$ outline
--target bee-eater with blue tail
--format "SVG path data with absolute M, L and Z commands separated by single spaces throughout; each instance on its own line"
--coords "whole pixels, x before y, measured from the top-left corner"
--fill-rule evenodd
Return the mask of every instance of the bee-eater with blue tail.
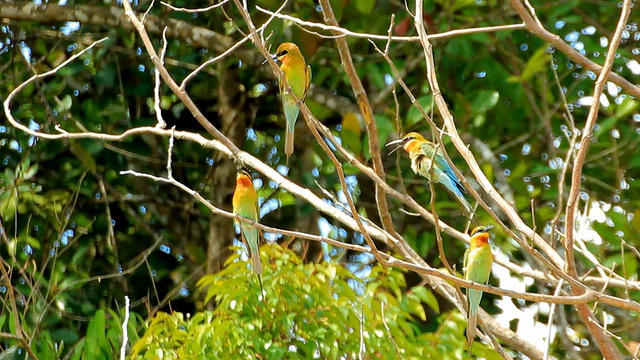
M 284 74 L 285 81 L 298 99 L 302 102 L 305 100 L 311 81 L 311 68 L 306 63 L 297 45 L 289 42 L 284 42 L 277 49 L 276 54 L 272 55 L 274 60 L 281 62 L 280 67 Z M 279 81 L 280 91 L 286 121 L 285 152 L 287 159 L 287 163 L 294 149 L 294 136 L 295 126 L 300 110 L 299 105 L 295 98 L 290 94 L 289 90 L 284 81 Z
M 259 221 L 258 202 L 258 196 L 251 177 L 246 171 L 241 170 L 237 172 L 236 187 L 233 197 L 233 212 L 241 216 L 257 223 Z M 262 294 L 262 286 L 261 275 L 263 271 L 259 251 L 259 229 L 252 224 L 242 221 L 238 221 L 240 226 L 242 235 L 249 250 L 254 270 L 257 274 Z
M 493 257 L 489 241 L 489 232 L 494 226 L 478 226 L 471 231 L 470 246 L 466 252 L 464 258 L 464 276 L 466 280 L 484 284 L 488 282 L 493 262 Z M 467 289 L 468 307 L 467 345 L 469 349 L 475 337 L 477 322 L 478 310 L 483 294 L 482 290 L 472 289 Z
M 444 185 L 446 189 L 452 193 L 464 207 L 467 213 L 471 214 L 473 210 L 471 206 L 464 195 L 466 191 L 459 181 L 451 167 L 444 157 L 442 150 L 433 143 L 427 140 L 421 135 L 415 132 L 410 132 L 400 139 L 389 142 L 386 146 L 398 144 L 400 145 L 389 153 L 390 154 L 402 147 L 409 154 L 411 161 L 411 167 L 414 172 L 430 180 L 433 180 Z

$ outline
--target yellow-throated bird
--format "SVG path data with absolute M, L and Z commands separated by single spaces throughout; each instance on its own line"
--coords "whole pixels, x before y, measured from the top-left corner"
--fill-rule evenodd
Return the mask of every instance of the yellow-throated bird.
M 386 146 L 400 144 L 397 148 L 393 149 L 389 154 L 391 154 L 402 147 L 409 154 L 411 161 L 411 168 L 417 174 L 440 183 L 455 196 L 470 215 L 473 209 L 463 194 L 466 191 L 459 181 L 451 167 L 444 157 L 441 148 L 437 148 L 435 144 L 427 140 L 421 135 L 415 132 L 410 132 L 400 139 L 389 142 Z M 430 177 L 433 173 L 434 178 Z
M 239 170 L 237 174 L 236 183 L 236 188 L 233 197 L 233 212 L 241 216 L 257 223 L 259 221 L 258 202 L 258 196 L 253 184 L 251 176 L 245 171 Z M 259 252 L 259 230 L 253 225 L 243 221 L 238 221 L 240 226 L 242 235 L 249 250 L 254 270 L 258 277 L 261 290 L 262 288 L 261 275 L 263 271 Z
M 472 230 L 469 249 L 465 252 L 463 269 L 465 279 L 471 281 L 483 284 L 487 283 L 489 278 L 493 261 L 493 257 L 489 241 L 489 232 L 494 226 L 478 226 Z M 478 310 L 483 293 L 481 290 L 471 289 L 467 289 L 468 307 L 467 345 L 470 348 L 476 333 Z
M 280 45 L 277 49 L 276 54 L 272 55 L 274 60 L 281 62 L 280 67 L 284 74 L 286 82 L 300 101 L 304 101 L 311 82 L 311 68 L 306 63 L 297 45 L 287 42 Z M 285 151 L 287 158 L 287 163 L 294 149 L 294 136 L 295 126 L 300 110 L 299 105 L 291 94 L 283 81 L 279 81 L 280 91 L 286 122 Z

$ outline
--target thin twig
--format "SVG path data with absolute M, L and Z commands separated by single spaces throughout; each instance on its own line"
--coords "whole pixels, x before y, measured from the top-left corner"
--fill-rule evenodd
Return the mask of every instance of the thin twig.
M 163 118 L 162 114 L 162 110 L 160 106 L 161 103 L 160 98 L 160 86 L 161 88 L 160 72 L 157 67 L 154 71 L 154 78 L 155 82 L 154 91 L 154 109 L 156 113 L 157 125 L 155 126 L 162 129 L 166 128 L 166 123 Z M 162 48 L 160 56 L 160 61 L 164 66 L 164 59 L 168 43 L 166 38 L 166 34 L 167 28 L 165 27 L 162 34 L 163 42 Z
M 172 10 L 181 12 L 192 13 L 206 12 L 216 8 L 222 6 L 228 2 L 230 1 L 228 0 L 222 0 L 222 1 L 216 4 L 207 7 L 201 8 L 196 8 L 192 9 L 180 7 L 176 7 L 163 1 L 159 2 L 163 5 L 171 9 Z
M 321 147 L 328 156 L 334 165 L 347 202 L 353 215 L 352 219 L 355 220 L 359 232 L 363 235 L 365 240 L 372 250 L 373 254 L 380 263 L 384 266 L 382 259 L 378 254 L 377 248 L 373 240 L 370 235 L 366 230 L 356 208 L 347 184 L 341 162 L 335 156 L 318 132 L 315 126 L 310 125 L 309 128 Z M 265 56 L 279 78 L 289 90 L 289 94 L 296 100 L 300 107 L 304 118 L 310 124 L 311 115 L 309 110 L 291 89 L 282 73 L 281 69 L 275 65 L 273 58 L 269 56 L 266 49 L 261 41 L 250 16 L 237 0 L 233 0 L 248 26 L 251 34 L 253 43 L 258 47 Z M 385 205 L 386 207 L 386 199 L 382 196 Z M 383 218 L 383 213 L 381 209 L 381 218 Z M 384 207 L 379 203 L 379 207 Z M 393 227 L 389 228 L 393 231 Z
M 345 38 L 337 38 L 335 40 L 345 73 L 349 79 L 355 96 L 365 121 L 370 155 L 373 161 L 373 169 L 377 176 L 384 180 L 385 176 L 384 168 L 380 152 L 378 128 L 373 116 L 373 112 L 366 92 L 363 85 L 357 74 L 347 42 Z M 384 229 L 393 235 L 397 236 L 386 198 L 381 187 L 375 182 L 375 195 L 378 212 Z M 321 5 L 324 16 L 326 22 L 333 26 L 338 26 L 337 20 L 334 14 L 329 0 L 319 0 Z
M 582 131 L 582 137 L 580 143 L 580 147 L 575 155 L 571 177 L 571 185 L 565 213 L 566 223 L 566 235 L 564 243 L 566 255 L 566 272 L 573 277 L 577 277 L 577 273 L 574 255 L 575 217 L 578 205 L 578 197 L 581 187 L 581 179 L 585 158 L 591 142 L 591 137 L 597 120 L 600 103 L 599 99 L 603 92 L 606 81 L 610 73 L 621 38 L 631 11 L 631 0 L 624 0 L 620 16 L 606 56 L 605 62 L 595 83 L 593 96 L 594 101 L 591 107 L 584 127 Z M 598 323 L 593 313 L 586 304 L 576 305 L 580 318 L 590 331 L 605 359 L 620 359 L 622 355 L 617 347 L 611 340 L 607 333 Z M 571 285 L 573 292 L 577 295 L 584 293 L 584 288 Z
M 386 321 L 384 308 L 385 304 L 386 303 L 382 302 L 380 303 L 381 309 L 381 318 L 388 335 L 388 337 L 394 347 L 394 349 L 396 353 L 397 359 L 403 359 L 403 357 L 391 333 L 388 325 Z
M 287 15 L 275 13 L 256 5 L 257 10 L 262 12 L 294 23 L 302 27 L 318 28 L 324 30 L 333 32 L 335 34 L 330 38 L 345 37 L 347 36 L 355 38 L 360 38 L 370 40 L 386 40 L 391 39 L 392 41 L 405 42 L 419 42 L 419 36 L 392 36 L 354 32 L 342 27 L 335 25 L 328 25 L 320 23 L 305 21 L 295 17 Z M 502 25 L 464 29 L 451 30 L 446 32 L 435 34 L 428 35 L 429 40 L 452 38 L 458 36 L 479 33 L 486 33 L 502 31 L 525 29 L 525 23 L 517 24 Z
M 126 351 L 126 347 L 128 343 L 128 324 L 130 313 L 130 301 L 129 296 L 125 296 L 125 317 L 122 324 L 122 329 L 123 337 L 122 344 L 120 350 L 120 360 L 125 360 Z
M 553 327 L 553 320 L 556 308 L 556 304 L 550 304 L 548 321 L 547 328 L 547 336 L 545 349 L 544 356 L 543 360 L 548 360 L 549 358 L 551 340 Z M 558 283 L 554 292 L 554 296 L 558 296 L 561 291 L 563 284 L 562 278 Z
M 615 72 L 604 71 L 604 67 L 592 61 L 568 44 L 559 36 L 550 32 L 545 28 L 540 25 L 540 21 L 535 17 L 535 13 L 530 14 L 521 0 L 510 0 L 511 5 L 525 23 L 526 28 L 530 33 L 551 44 L 560 51 L 571 59 L 571 60 L 587 69 L 599 74 L 603 72 L 607 73 L 608 79 L 620 86 L 628 93 L 636 98 L 640 98 L 640 88 Z M 600 98 L 595 98 L 596 101 Z

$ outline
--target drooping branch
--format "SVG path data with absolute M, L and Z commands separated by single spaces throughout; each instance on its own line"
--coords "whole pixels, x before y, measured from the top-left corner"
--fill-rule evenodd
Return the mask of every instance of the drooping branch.
M 369 151 L 373 161 L 373 168 L 377 176 L 384 180 L 385 174 L 380 152 L 378 129 L 373 116 L 373 112 L 367 95 L 363 85 L 357 74 L 347 42 L 344 37 L 339 37 L 335 39 L 345 72 L 350 80 L 352 88 L 365 121 L 368 138 Z M 376 202 L 380 219 L 385 229 L 395 235 L 393 221 L 389 212 L 388 204 L 385 195 L 377 182 L 375 186 L 376 196 Z M 335 27 L 338 25 L 329 0 L 320 0 L 320 2 L 326 22 Z M 335 29 L 334 34 L 339 33 Z
M 605 62 L 595 83 L 593 96 L 594 100 L 587 117 L 579 147 L 575 156 L 571 176 L 571 185 L 565 212 L 566 224 L 565 250 L 566 254 L 566 272 L 574 278 L 578 277 L 575 265 L 574 253 L 575 219 L 578 203 L 578 196 L 581 189 L 581 182 L 582 172 L 587 152 L 591 141 L 591 137 L 597 120 L 600 103 L 599 99 L 602 94 L 620 42 L 631 11 L 631 0 L 624 0 L 620 16 L 606 56 Z M 575 306 L 582 321 L 590 331 L 605 359 L 621 359 L 622 355 L 605 330 L 600 326 L 591 309 L 583 304 Z M 584 291 L 583 288 L 572 286 L 573 293 L 580 296 Z
M 561 52 L 569 57 L 573 61 L 587 69 L 599 74 L 603 72 L 604 67 L 590 60 L 564 41 L 561 37 L 545 29 L 535 15 L 530 13 L 526 8 L 523 0 L 509 0 L 512 6 L 524 22 L 527 30 L 534 35 L 548 42 Z M 636 98 L 640 98 L 640 88 L 618 74 L 609 70 L 605 72 L 608 76 L 604 79 L 609 80 L 617 84 L 625 91 Z

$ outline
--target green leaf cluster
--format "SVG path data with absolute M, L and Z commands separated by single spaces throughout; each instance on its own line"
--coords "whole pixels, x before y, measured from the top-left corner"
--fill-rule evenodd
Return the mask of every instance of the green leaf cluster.
M 146 331 L 132 348 L 132 359 L 162 359 L 259 358 L 263 359 L 356 358 L 362 352 L 366 358 L 393 359 L 421 359 L 427 357 L 457 359 L 464 355 L 464 329 L 466 321 L 456 313 L 448 313 L 437 317 L 439 327 L 435 333 L 426 332 L 415 322 L 439 311 L 438 302 L 432 293 L 423 286 L 407 289 L 402 271 L 374 265 L 369 276 L 360 280 L 343 266 L 325 262 L 317 264 L 303 262 L 293 251 L 284 249 L 277 245 L 262 246 L 262 260 L 267 260 L 263 277 L 265 295 L 261 296 L 257 278 L 238 251 L 229 258 L 224 269 L 217 273 L 204 276 L 198 283 L 200 288 L 206 291 L 206 299 L 215 301 L 215 310 L 199 312 L 192 316 L 181 313 L 158 313 L 149 323 Z M 489 355 L 486 347 L 479 345 L 477 350 Z

